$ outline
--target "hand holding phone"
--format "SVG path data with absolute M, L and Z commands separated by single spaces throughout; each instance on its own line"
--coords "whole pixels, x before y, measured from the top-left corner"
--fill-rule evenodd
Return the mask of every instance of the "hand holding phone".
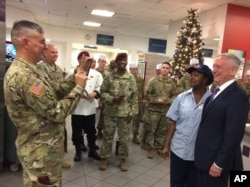
M 77 67 L 77 71 L 79 71 L 86 72 L 84 73 L 88 76 L 90 68 L 91 68 L 92 58 L 84 57 L 84 59 L 80 61 L 79 62 L 79 66 Z
M 88 57 L 87 62 L 86 75 L 88 76 L 90 68 L 91 68 L 91 65 L 93 61 L 90 57 L 89 59 Z

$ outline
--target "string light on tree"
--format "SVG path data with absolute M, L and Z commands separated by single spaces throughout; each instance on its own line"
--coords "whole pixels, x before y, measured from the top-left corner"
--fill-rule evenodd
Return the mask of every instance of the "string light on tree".
M 191 58 L 195 58 L 202 59 L 203 55 L 203 50 L 204 42 L 201 37 L 202 33 L 202 25 L 198 19 L 198 10 L 196 9 L 189 9 L 188 11 L 187 9 L 188 15 L 183 21 L 183 25 L 184 24 L 177 33 L 176 49 L 174 55 L 173 54 L 172 67 L 173 71 L 172 73 L 172 77 L 176 80 L 180 79 L 183 76 Z

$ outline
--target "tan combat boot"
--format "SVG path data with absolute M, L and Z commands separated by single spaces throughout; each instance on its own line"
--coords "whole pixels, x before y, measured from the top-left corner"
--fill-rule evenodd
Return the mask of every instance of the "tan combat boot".
M 99 167 L 100 170 L 106 170 L 107 168 L 107 160 L 105 159 L 101 159 Z
M 128 169 L 127 164 L 125 160 L 126 159 L 121 159 L 120 163 L 120 167 L 121 171 L 127 171 Z
M 154 156 L 154 151 L 151 149 L 147 151 L 147 158 L 148 158 L 152 159 Z
M 160 156 L 164 155 L 163 154 L 162 149 L 157 149 L 157 154 Z
M 63 160 L 62 163 L 62 168 L 67 169 L 67 168 L 71 168 L 71 162 L 69 161 Z
M 145 150 L 146 150 L 146 144 L 145 140 L 142 140 L 141 143 L 141 148 Z
M 132 142 L 136 144 L 140 144 L 140 142 L 137 136 L 138 135 L 134 135 L 132 141 Z

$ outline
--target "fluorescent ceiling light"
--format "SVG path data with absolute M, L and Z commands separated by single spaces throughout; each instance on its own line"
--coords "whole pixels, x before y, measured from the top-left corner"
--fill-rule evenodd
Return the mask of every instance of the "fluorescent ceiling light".
M 221 40 L 219 38 L 214 38 L 213 40 L 217 41 Z
M 97 46 L 91 45 L 84 45 L 84 48 L 97 49 Z
M 87 22 L 83 22 L 83 25 L 95 27 L 99 27 L 102 25 L 99 23 L 93 22 L 85 21 Z
M 112 17 L 114 14 L 115 13 L 110 11 L 104 10 L 92 10 L 91 14 L 101 16 L 108 17 Z

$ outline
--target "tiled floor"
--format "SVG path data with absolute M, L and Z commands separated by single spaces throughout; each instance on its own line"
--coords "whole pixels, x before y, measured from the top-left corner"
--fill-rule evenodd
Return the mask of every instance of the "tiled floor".
M 98 170 L 99 162 L 88 158 L 87 153 L 82 153 L 82 162 L 72 162 L 72 167 L 69 169 L 63 169 L 63 187 L 116 187 L 120 186 L 127 187 L 169 187 L 169 161 L 163 160 L 160 156 L 156 155 L 153 159 L 148 159 L 146 156 L 146 151 L 140 148 L 141 147 L 130 142 L 129 152 L 130 150 L 129 156 L 127 160 L 128 166 L 128 171 L 124 172 L 119 169 L 119 160 L 114 154 L 108 161 L 108 169 L 104 171 Z M 22 187 L 22 171 L 15 172 L 11 172 L 9 168 L 5 167 L 3 171 L 0 172 L 0 187 Z M 66 160 L 73 161 L 74 153 L 74 148 L 71 141 L 71 128 L 68 122 L 67 124 L 68 134 L 68 154 L 64 155 Z M 101 145 L 101 140 L 97 140 L 97 144 Z

